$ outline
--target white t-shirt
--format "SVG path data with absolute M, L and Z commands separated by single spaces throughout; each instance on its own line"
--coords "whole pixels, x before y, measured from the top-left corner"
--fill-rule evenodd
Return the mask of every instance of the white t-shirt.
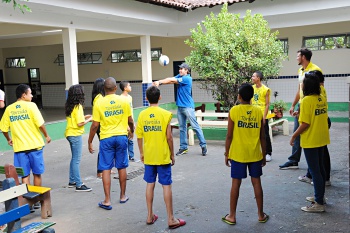
M 5 95 L 4 91 L 0 90 L 0 101 L 4 101 L 5 99 Z

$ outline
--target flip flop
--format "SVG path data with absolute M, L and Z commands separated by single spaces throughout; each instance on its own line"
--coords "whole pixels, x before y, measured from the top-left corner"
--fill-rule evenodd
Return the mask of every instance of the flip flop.
M 264 214 L 264 219 L 263 220 L 259 220 L 260 223 L 266 223 L 269 219 L 269 214 L 268 216 L 265 212 Z
M 128 198 L 127 196 L 125 200 L 120 200 L 121 205 L 122 204 L 125 203 L 129 200 L 129 196 Z
M 186 221 L 182 219 L 176 219 L 180 222 L 179 223 L 175 225 L 169 226 L 169 229 L 175 229 L 179 227 L 184 226 L 186 223 Z
M 110 205 L 104 205 L 102 201 L 98 203 L 98 205 L 99 207 L 104 209 L 107 210 L 112 210 L 112 206 Z
M 225 215 L 223 218 L 222 216 L 222 221 L 230 225 L 235 225 L 236 223 L 237 222 L 233 222 L 226 219 L 226 217 L 230 214 Z
M 155 213 L 153 216 L 152 222 L 146 222 L 147 225 L 151 225 L 155 223 L 157 221 L 158 217 Z

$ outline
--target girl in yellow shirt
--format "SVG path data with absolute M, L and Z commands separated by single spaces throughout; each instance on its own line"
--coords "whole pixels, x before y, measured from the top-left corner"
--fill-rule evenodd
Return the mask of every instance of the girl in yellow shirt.
M 70 145 L 72 156 L 70 163 L 69 183 L 67 187 L 71 188 L 75 187 L 77 192 L 87 192 L 93 190 L 82 183 L 81 179 L 80 174 L 80 162 L 82 154 L 82 135 L 84 132 L 84 125 L 91 121 L 91 115 L 84 115 L 83 108 L 85 98 L 84 93 L 83 86 L 78 84 L 70 87 L 68 91 L 68 96 L 65 105 L 65 112 L 67 123 L 65 135 Z
M 290 143 L 293 146 L 295 138 L 300 135 L 301 140 L 300 142 L 301 146 L 304 150 L 305 157 L 308 165 L 309 170 L 312 176 L 312 180 L 314 184 L 314 197 L 306 197 L 306 200 L 312 203 L 310 206 L 302 207 L 301 210 L 308 212 L 325 212 L 324 203 L 324 199 L 326 176 L 324 165 L 324 154 L 325 146 L 330 143 L 330 140 L 327 120 L 328 116 L 328 107 L 326 99 L 321 93 L 320 83 L 319 79 L 315 73 L 306 73 L 303 82 L 303 91 L 304 97 L 301 101 L 300 105 L 299 126 L 292 136 Z

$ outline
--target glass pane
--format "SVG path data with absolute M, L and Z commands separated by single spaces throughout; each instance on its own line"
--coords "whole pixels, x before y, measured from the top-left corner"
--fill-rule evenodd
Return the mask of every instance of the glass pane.
M 30 69 L 30 75 L 31 79 L 35 79 L 38 78 L 37 69 Z

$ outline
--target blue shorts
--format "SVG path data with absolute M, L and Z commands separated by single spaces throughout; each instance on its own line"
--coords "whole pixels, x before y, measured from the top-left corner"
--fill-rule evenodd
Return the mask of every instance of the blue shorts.
M 109 170 L 115 167 L 118 169 L 123 169 L 128 167 L 128 154 L 127 147 L 128 139 L 126 135 L 121 135 L 123 136 L 115 136 L 108 138 L 102 139 L 100 142 L 99 151 L 98 170 Z
M 246 178 L 247 178 L 247 167 L 249 171 L 249 174 L 251 177 L 258 178 L 262 175 L 262 160 L 260 161 L 248 163 L 242 163 L 231 160 L 230 159 L 231 165 L 231 178 L 241 179 Z
M 14 153 L 14 166 L 17 167 L 22 167 L 24 171 L 24 175 L 23 177 L 29 176 L 32 169 L 32 173 L 36 175 L 40 175 L 44 173 L 45 170 L 43 156 L 43 149 L 39 149 L 41 150 L 32 150 L 17 152 Z
M 172 184 L 171 164 L 167 164 L 169 165 L 145 165 L 144 180 L 148 183 L 153 183 L 157 180 L 156 179 L 158 173 L 158 182 L 163 185 L 170 185 Z

